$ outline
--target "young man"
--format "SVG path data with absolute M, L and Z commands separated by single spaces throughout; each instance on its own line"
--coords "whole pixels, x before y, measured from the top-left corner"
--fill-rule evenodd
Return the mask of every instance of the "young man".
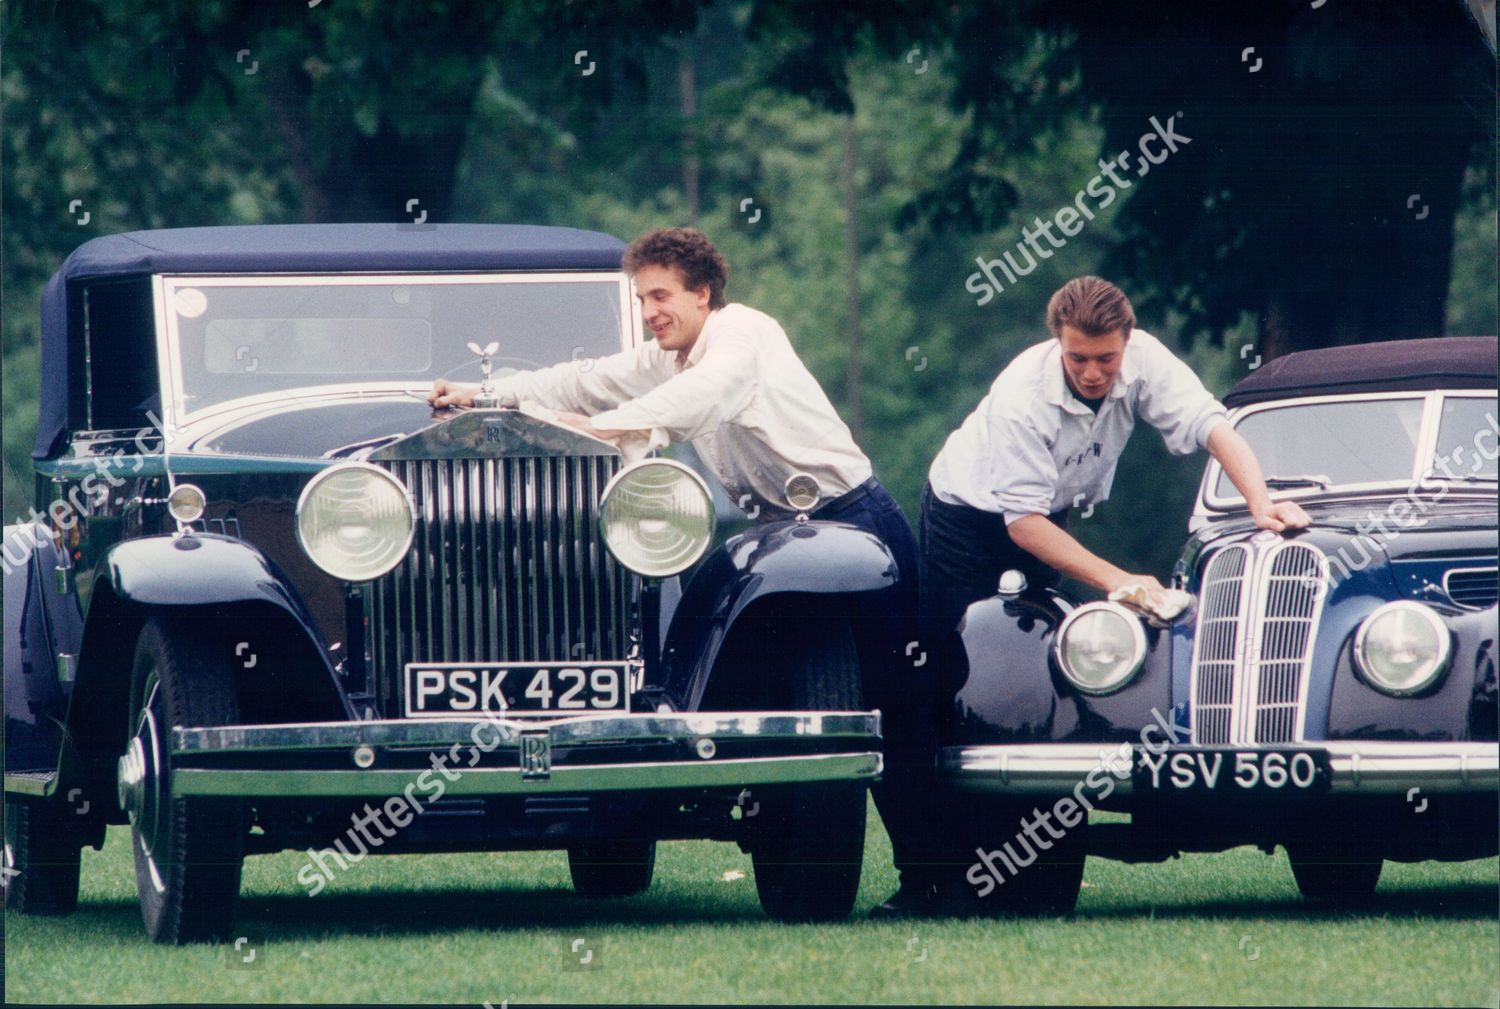
M 872 466 L 774 318 L 746 306 L 727 303 L 723 294 L 729 271 L 725 259 L 699 230 L 684 228 L 661 228 L 642 233 L 626 250 L 622 267 L 634 277 L 643 317 L 655 340 L 616 355 L 507 376 L 494 382 L 504 405 L 530 399 L 560 412 L 561 421 L 602 439 L 644 438 L 651 448 L 673 441 L 689 441 L 741 507 L 754 500 L 760 521 L 791 517 L 783 496 L 786 478 L 800 470 L 817 478 L 825 500 L 812 515 L 862 527 L 887 544 L 898 566 L 898 591 L 871 593 L 858 619 L 866 704 L 882 709 L 887 759 L 911 769 L 921 762 L 903 755 L 913 721 L 906 700 L 906 684 L 919 674 L 904 649 L 915 637 L 917 550 L 915 535 L 898 504 L 872 475 Z M 436 407 L 471 404 L 479 386 L 437 380 L 428 399 Z M 902 787 L 900 770 L 877 786 L 876 797 L 889 825 L 890 789 Z
M 1272 502 L 1251 448 L 1226 422 L 1226 411 L 1185 364 L 1149 333 L 1136 329 L 1132 306 L 1117 286 L 1087 275 L 1068 282 L 1050 300 L 1046 320 L 1054 338 L 1024 350 L 998 375 L 988 394 L 950 437 L 932 464 L 921 504 L 920 640 L 939 656 L 955 646 L 952 636 L 970 603 L 995 595 L 1000 574 L 1009 569 L 1021 570 L 1032 584 L 1055 584 L 1063 573 L 1106 593 L 1136 582 L 1157 596 L 1164 588 L 1153 575 L 1128 572 L 1085 548 L 1066 531 L 1067 510 L 1108 499 L 1118 459 L 1138 418 L 1158 429 L 1171 452 L 1184 455 L 1206 447 L 1244 496 L 1259 527 L 1275 531 L 1305 527 L 1310 519 L 1295 502 Z M 886 913 L 938 913 L 963 907 L 965 895 L 933 874 L 902 878 L 902 889 L 881 909 Z M 928 848 L 939 839 L 937 830 L 929 831 Z

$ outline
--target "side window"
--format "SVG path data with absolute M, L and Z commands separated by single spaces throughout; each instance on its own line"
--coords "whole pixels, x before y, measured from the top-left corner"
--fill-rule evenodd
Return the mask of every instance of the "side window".
M 92 283 L 86 290 L 86 337 L 89 359 L 88 381 L 91 398 L 90 425 L 94 430 L 135 429 L 151 425 L 146 412 L 160 414 L 152 287 L 149 276 Z

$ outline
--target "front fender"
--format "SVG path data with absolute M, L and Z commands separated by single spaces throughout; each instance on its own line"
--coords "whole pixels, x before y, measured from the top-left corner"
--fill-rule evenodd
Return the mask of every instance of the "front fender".
M 1171 720 L 1171 634 L 1146 624 L 1147 654 L 1140 672 L 1123 688 L 1106 696 L 1091 696 L 1072 687 L 1056 669 L 1050 653 L 1065 612 L 1055 599 L 1033 595 L 1011 599 L 995 596 L 970 605 L 959 627 L 960 648 L 951 663 L 954 680 L 949 726 L 944 729 L 944 745 L 988 745 L 1001 743 L 1136 740 L 1147 726 Z
M 311 632 L 311 620 L 299 599 L 287 590 L 284 578 L 259 550 L 241 540 L 213 534 L 143 537 L 116 544 L 102 559 L 102 574 L 120 600 L 147 606 L 166 606 L 268 602 L 299 618 Z
M 723 643 L 736 621 L 753 604 L 772 595 L 794 593 L 832 596 L 894 589 L 900 584 L 896 560 L 881 539 L 851 524 L 825 521 L 767 523 L 732 537 L 706 557 L 685 587 L 672 616 L 663 653 L 665 691 L 687 710 L 697 709 Z

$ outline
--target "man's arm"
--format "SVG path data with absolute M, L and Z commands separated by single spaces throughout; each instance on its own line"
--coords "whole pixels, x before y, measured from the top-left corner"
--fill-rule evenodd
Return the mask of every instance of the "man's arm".
M 1164 586 L 1152 575 L 1130 573 L 1112 564 L 1088 550 L 1066 531 L 1053 524 L 1045 515 L 1028 514 L 1010 523 L 1006 529 L 1016 544 L 1049 566 L 1077 580 L 1109 593 L 1127 584 L 1142 583 L 1153 594 L 1164 590 Z
M 493 380 L 502 404 L 514 405 L 521 400 L 534 400 L 554 410 L 576 412 L 590 415 L 615 408 L 650 391 L 672 375 L 670 361 L 650 344 L 639 348 L 600 358 L 572 361 L 533 371 L 520 372 Z M 456 405 L 470 407 L 480 387 L 478 383 L 460 383 L 438 378 L 428 396 L 428 401 L 436 408 Z
M 1228 423 L 1221 423 L 1213 427 L 1208 436 L 1207 449 L 1219 462 L 1232 483 L 1241 492 L 1258 527 L 1276 532 L 1307 527 L 1311 518 L 1293 501 L 1272 502 L 1260 467 L 1252 449 L 1242 436 Z

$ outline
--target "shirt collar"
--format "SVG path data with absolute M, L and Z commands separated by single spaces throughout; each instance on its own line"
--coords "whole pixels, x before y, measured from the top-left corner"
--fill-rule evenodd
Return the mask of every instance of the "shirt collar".
M 705 320 L 703 327 L 694 343 L 685 360 L 679 355 L 673 363 L 676 371 L 680 372 L 697 364 L 706 352 L 709 331 L 718 315 L 720 309 L 713 309 Z
M 1076 396 L 1067 385 L 1065 380 L 1060 342 L 1054 337 L 1044 358 L 1041 385 L 1044 398 L 1049 404 L 1076 414 L 1092 416 L 1094 412 Z M 1127 342 L 1123 363 L 1114 383 L 1105 397 L 1110 400 L 1119 399 L 1127 394 L 1129 386 L 1140 377 L 1140 367 L 1135 355 L 1130 352 L 1136 331 L 1132 331 L 1132 342 Z

